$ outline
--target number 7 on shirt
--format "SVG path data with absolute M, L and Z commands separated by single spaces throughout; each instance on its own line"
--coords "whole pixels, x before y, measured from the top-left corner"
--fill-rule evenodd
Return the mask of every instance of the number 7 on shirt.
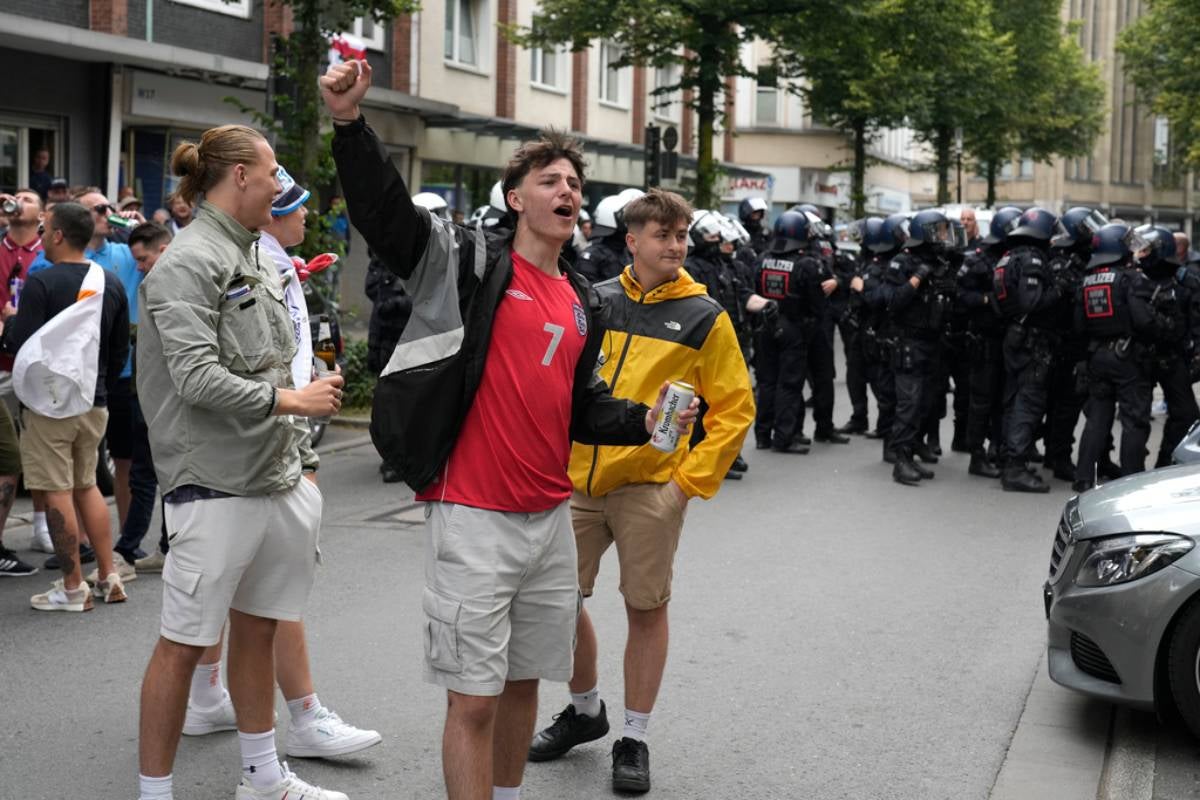
M 544 356 L 541 362 L 541 366 L 549 366 L 565 332 L 565 327 L 547 322 L 544 326 L 543 330 L 551 335 L 551 340 Z

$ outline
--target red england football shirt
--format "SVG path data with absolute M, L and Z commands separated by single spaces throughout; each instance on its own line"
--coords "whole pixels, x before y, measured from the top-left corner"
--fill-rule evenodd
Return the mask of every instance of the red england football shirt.
M 587 317 L 567 276 L 550 277 L 514 252 L 512 280 L 497 308 L 481 381 L 456 443 L 439 478 L 417 496 L 417 500 L 450 502 L 497 511 L 531 513 L 546 511 L 564 502 L 573 490 L 567 471 L 570 455 L 570 426 L 574 373 L 587 336 Z

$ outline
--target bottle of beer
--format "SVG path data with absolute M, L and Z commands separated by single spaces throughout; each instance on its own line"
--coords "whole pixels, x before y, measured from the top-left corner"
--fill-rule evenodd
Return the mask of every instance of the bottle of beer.
M 332 336 L 332 327 L 328 316 L 323 314 L 318 319 L 318 334 L 317 341 L 314 345 L 314 354 L 319 377 L 324 374 L 333 374 L 336 370 L 336 345 Z

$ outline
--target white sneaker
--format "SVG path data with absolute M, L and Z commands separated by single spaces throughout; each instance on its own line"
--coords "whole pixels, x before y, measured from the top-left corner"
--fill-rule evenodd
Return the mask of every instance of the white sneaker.
M 344 755 L 360 751 L 380 743 L 383 737 L 376 731 L 359 729 L 344 722 L 335 711 L 323 707 L 317 713 L 317 719 L 310 725 L 300 728 L 290 727 L 287 735 L 285 751 L 288 756 L 299 757 L 327 757 Z
M 193 706 L 189 700 L 182 734 L 190 736 L 199 736 L 224 731 L 232 731 L 237 729 L 235 711 L 229 693 L 225 690 L 222 700 L 217 706 L 205 709 Z
M 136 560 L 134 565 L 137 572 L 162 572 L 165 561 L 165 554 L 156 549 L 153 553 L 143 558 Z
M 244 777 L 236 789 L 235 800 L 348 800 L 348 796 L 343 793 L 325 790 L 307 783 L 290 771 L 286 761 L 282 765 L 285 776 L 282 782 L 268 790 L 259 790 L 250 785 Z
M 57 611 L 82 612 L 91 610 L 93 606 L 91 590 L 87 583 L 82 583 L 74 590 L 65 589 L 63 578 L 54 582 L 49 592 L 31 596 L 31 608 L 42 611 Z
M 137 575 L 134 566 L 130 564 L 120 554 L 113 552 L 113 564 L 120 579 L 123 585 L 137 579 Z M 99 573 L 99 568 L 97 565 L 84 579 L 90 584 L 96 585 L 100 582 Z
M 35 525 L 33 536 L 31 541 L 30 550 L 53 554 L 55 552 L 52 541 L 47 528 L 38 529 Z
M 94 584 L 93 593 L 96 598 L 101 599 L 107 604 L 125 602 L 127 599 L 122 580 L 118 573 L 111 573 L 103 580 L 98 581 Z

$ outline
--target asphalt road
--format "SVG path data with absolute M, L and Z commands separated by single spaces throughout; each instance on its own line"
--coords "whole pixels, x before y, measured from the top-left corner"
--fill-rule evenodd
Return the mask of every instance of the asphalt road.
M 808 457 L 745 451 L 752 468 L 744 481 L 727 483 L 715 501 L 692 503 L 676 565 L 670 658 L 661 697 L 649 728 L 655 798 L 876 798 L 926 800 L 988 798 L 1022 712 L 1045 644 L 1041 594 L 1055 524 L 1069 489 L 1058 481 L 1049 496 L 1004 494 L 996 482 L 966 475 L 966 455 L 944 457 L 934 481 L 914 489 L 893 483 L 875 442 L 856 437 L 849 446 L 817 445 Z M 320 569 L 307 618 L 314 674 L 321 699 L 351 723 L 380 730 L 384 743 L 354 758 L 291 763 L 301 776 L 356 798 L 429 798 L 441 796 L 440 737 L 445 695 L 421 681 L 422 512 L 405 489 L 380 483 L 373 449 L 360 445 L 324 455 L 320 481 L 326 500 Z M 29 610 L 27 598 L 52 576 L 0 581 L 0 799 L 136 798 L 136 726 L 140 678 L 156 636 L 161 587 L 158 576 L 143 576 L 129 586 L 130 602 L 80 615 L 48 615 Z M 230 733 L 183 741 L 175 770 L 176 800 L 230 797 L 240 774 L 236 738 Z M 558 762 L 528 767 L 525 800 L 608 797 L 610 740 L 581 748 Z M 600 688 L 619 727 L 624 617 L 611 554 L 589 605 L 600 635 Z M 543 685 L 540 723 L 567 703 L 565 686 Z M 352 445 L 364 432 L 333 430 L 325 448 Z M 23 551 L 30 532 L 15 520 L 4 541 Z M 1152 718 L 1145 726 L 1146 742 L 1161 735 Z M 286 728 L 287 710 L 279 701 L 280 733 Z

